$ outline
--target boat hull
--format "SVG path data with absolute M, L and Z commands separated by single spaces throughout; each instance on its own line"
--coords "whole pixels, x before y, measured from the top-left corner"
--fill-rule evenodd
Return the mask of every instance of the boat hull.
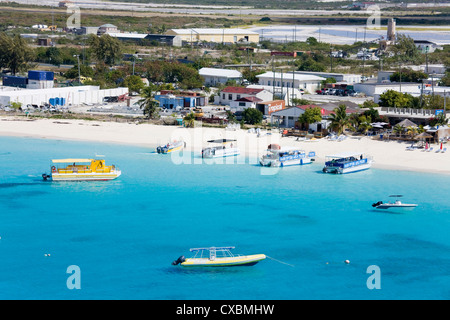
M 257 255 L 239 256 L 232 257 L 218 258 L 212 260 L 205 258 L 190 258 L 181 263 L 181 266 L 186 267 L 222 267 L 245 266 L 252 266 L 256 264 L 260 261 L 265 259 L 267 257 L 263 254 L 255 254 Z
M 399 205 L 393 204 L 382 204 L 377 206 L 376 205 L 376 209 L 385 209 L 383 210 L 390 209 L 410 209 L 414 208 L 418 206 L 417 204 L 403 204 Z
M 228 149 L 219 149 L 215 150 L 211 149 L 206 149 L 202 151 L 202 158 L 208 158 L 210 159 L 215 158 L 219 158 L 235 156 L 241 155 L 239 149 L 235 148 L 230 148 Z
M 344 174 L 350 173 L 367 170 L 371 168 L 371 163 L 367 163 L 356 166 L 345 168 L 333 166 L 326 166 L 323 168 L 323 172 L 325 173 Z
M 102 181 L 113 180 L 117 178 L 121 175 L 121 171 L 115 171 L 117 172 L 105 173 L 69 173 L 65 174 L 53 173 L 51 176 L 51 180 L 54 181 Z
M 165 154 L 182 150 L 184 146 L 184 142 L 181 142 L 170 145 L 168 148 L 167 145 L 157 147 L 156 149 L 157 153 Z
M 261 166 L 274 167 L 285 167 L 290 166 L 303 165 L 312 163 L 312 159 L 308 158 L 301 158 L 303 159 L 299 159 L 283 161 L 271 159 L 262 159 L 260 160 L 260 164 Z

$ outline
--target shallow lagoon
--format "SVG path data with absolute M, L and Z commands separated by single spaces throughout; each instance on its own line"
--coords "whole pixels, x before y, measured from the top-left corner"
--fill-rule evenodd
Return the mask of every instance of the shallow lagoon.
M 0 157 L 0 260 L 0 299 L 448 299 L 450 295 L 450 235 L 448 231 L 450 206 L 448 176 L 374 169 L 349 175 L 329 175 L 321 173 L 321 164 L 284 168 L 269 175 L 252 161 L 236 164 L 174 164 L 169 155 L 159 155 L 147 148 L 141 147 L 52 140 L 2 137 Z M 51 183 L 42 181 L 41 173 L 49 173 L 51 158 L 90 157 L 96 154 L 104 155 L 107 164 L 116 164 L 124 172 L 118 180 L 106 182 Z M 247 254 L 263 253 L 286 264 L 267 259 L 254 266 L 213 269 L 183 269 L 170 263 L 181 255 L 189 256 L 189 248 L 204 246 L 236 246 L 236 253 Z M 373 210 L 371 204 L 380 200 L 387 201 L 388 194 L 403 194 L 405 202 L 420 203 L 418 208 L 403 212 Z M 81 271 L 81 290 L 69 290 L 66 285 L 69 265 L 78 265 Z M 381 272 L 381 289 L 368 290 L 366 283 L 368 278 L 367 267 L 377 265 Z

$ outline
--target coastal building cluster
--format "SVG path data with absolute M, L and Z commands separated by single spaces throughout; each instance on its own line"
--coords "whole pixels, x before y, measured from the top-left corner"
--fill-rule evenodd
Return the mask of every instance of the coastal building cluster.
M 193 90 L 159 90 L 153 97 L 163 111 L 163 116 L 177 115 L 183 116 L 194 110 L 196 120 L 213 123 L 228 123 L 228 117 L 223 113 L 206 112 L 206 110 L 230 111 L 239 122 L 246 110 L 253 109 L 258 110 L 268 124 L 281 128 L 306 130 L 310 133 L 328 134 L 331 129 L 329 119 L 333 117 L 338 106 L 344 104 L 347 115 L 362 114 L 366 109 L 361 108 L 365 101 L 379 102 L 381 96 L 390 90 L 422 99 L 423 95 L 440 96 L 445 100 L 450 87 L 438 86 L 439 80 L 447 73 L 444 65 L 427 63 L 411 67 L 415 70 L 427 73 L 429 77 L 418 82 L 391 80 L 392 76 L 399 70 L 379 70 L 377 77 L 369 78 L 362 74 L 349 72 L 300 71 L 295 69 L 275 69 L 268 64 L 255 76 L 252 82 L 244 77 L 243 66 L 251 71 L 255 66 L 250 63 L 233 66 L 211 66 L 199 68 L 198 73 L 203 82 L 202 86 Z M 55 82 L 54 72 L 44 71 L 28 71 L 28 77 L 8 75 L 3 77 L 0 89 L 0 106 L 5 110 L 11 110 L 12 104 L 20 105 L 21 109 L 28 112 L 39 110 L 69 111 L 80 105 L 89 105 L 99 108 L 112 102 L 126 104 L 128 108 L 132 107 L 132 93 L 128 87 L 122 86 L 112 89 L 101 89 L 100 86 L 82 84 L 85 78 L 78 74 L 78 79 L 81 85 L 63 87 Z M 258 33 L 239 28 L 199 28 L 169 29 L 163 34 L 144 34 L 123 32 L 114 24 L 104 24 L 98 27 L 84 26 L 67 31 L 79 35 L 109 36 L 124 41 L 154 41 L 168 46 L 181 47 L 203 44 L 210 46 L 216 44 L 238 44 L 244 53 L 261 49 L 259 45 L 261 39 Z M 407 118 L 421 125 L 429 125 L 432 118 L 442 114 L 447 118 L 447 111 L 444 103 L 444 110 L 432 110 L 414 111 L 400 107 L 376 109 L 380 115 L 385 116 L 389 124 L 393 126 Z M 378 55 L 395 44 L 397 35 L 395 19 L 389 19 L 386 37 L 378 41 L 378 50 L 357 52 L 356 59 L 371 59 L 373 54 Z M 304 126 L 298 119 L 311 108 L 319 108 L 322 119 Z M 426 54 L 443 48 L 427 40 L 416 39 L 413 45 Z M 291 59 L 308 52 L 297 52 L 269 51 L 272 61 L 279 59 Z M 35 25 L 31 28 L 42 30 L 56 30 L 56 26 Z M 343 52 L 330 50 L 330 58 L 345 56 Z M 53 43 L 39 37 L 39 45 L 46 46 Z M 139 56 L 131 55 L 134 70 L 134 65 Z M 146 78 L 141 77 L 143 83 L 150 84 Z

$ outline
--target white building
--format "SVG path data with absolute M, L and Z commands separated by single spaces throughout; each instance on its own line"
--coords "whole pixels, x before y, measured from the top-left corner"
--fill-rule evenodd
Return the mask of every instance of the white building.
M 312 75 L 325 78 L 333 78 L 338 82 L 344 82 L 348 84 L 360 83 L 361 81 L 361 75 L 359 74 L 334 73 L 328 72 L 323 72 L 303 71 L 295 71 L 296 74 L 305 75 Z
M 284 100 L 286 105 L 293 105 L 292 100 L 293 99 L 301 99 L 302 95 L 302 92 L 297 88 L 286 88 L 288 87 L 281 88 L 277 87 L 275 88 L 271 86 L 255 85 L 250 85 L 246 87 L 248 88 L 257 89 L 263 89 L 270 92 L 274 95 L 274 99 L 279 99 Z
M 201 68 L 199 71 L 199 75 L 203 77 L 205 86 L 215 86 L 218 84 L 224 84 L 229 80 L 237 82 L 235 83 L 240 83 L 242 80 L 242 73 L 236 70 L 225 69 L 213 68 Z
M 422 52 L 420 53 L 430 53 L 434 52 L 437 48 L 439 50 L 443 50 L 443 47 L 433 42 L 426 40 L 414 40 L 414 43 L 417 48 L 418 49 Z
M 51 99 L 59 98 L 59 99 L 63 98 L 66 106 L 71 106 L 85 104 L 93 104 L 102 103 L 104 97 L 115 96 L 119 96 L 128 93 L 128 88 L 100 89 L 100 86 L 79 86 L 77 87 L 68 87 L 44 89 L 31 89 L 9 90 L 4 90 L 0 91 L 0 105 L 7 106 L 14 102 L 18 102 L 24 105 L 30 104 L 41 105 L 49 104 Z
M 285 88 L 293 88 L 300 89 L 306 92 L 313 93 L 317 90 L 321 88 L 321 81 L 326 80 L 326 78 L 313 75 L 309 75 L 293 73 L 281 73 L 268 72 L 256 76 L 259 80 L 260 85 L 276 87 Z
M 245 109 L 252 108 L 257 108 L 257 104 L 263 101 L 261 99 L 254 96 L 250 96 L 252 97 L 244 97 L 230 102 L 230 111 L 235 112 L 240 111 L 244 111 Z
M 378 103 L 380 95 L 385 92 L 389 90 L 394 90 L 399 92 L 406 93 L 410 94 L 414 96 L 420 96 L 422 88 L 422 83 L 401 83 L 397 82 L 385 83 L 364 83 L 354 84 L 355 91 L 364 93 L 368 96 L 374 97 L 374 102 Z
M 98 29 L 97 34 L 100 35 L 107 33 L 117 33 L 119 32 L 117 26 L 110 24 L 103 24 L 105 25 L 101 25 Z
M 261 89 L 257 89 L 238 87 L 227 87 L 221 91 L 215 98 L 214 104 L 226 105 L 230 105 L 233 101 L 238 100 L 242 98 L 253 97 L 260 99 L 260 101 L 268 101 L 273 100 L 273 94 L 267 90 Z

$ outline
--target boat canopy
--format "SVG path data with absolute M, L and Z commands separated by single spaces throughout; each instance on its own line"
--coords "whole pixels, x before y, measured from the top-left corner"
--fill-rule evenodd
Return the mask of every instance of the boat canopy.
M 330 158 L 346 158 L 359 156 L 364 154 L 364 152 L 345 152 L 341 153 L 332 155 L 328 155 L 325 157 Z
M 191 248 L 190 251 L 192 252 L 206 250 L 213 250 L 215 249 L 217 251 L 224 250 L 228 250 L 236 248 L 232 246 L 228 246 L 230 247 L 212 247 L 196 248 Z
M 214 140 L 209 140 L 206 142 L 211 143 L 225 143 L 237 141 L 236 139 L 216 139 Z
M 51 161 L 54 163 L 70 163 L 91 162 L 96 159 L 87 159 L 71 158 L 69 159 L 55 159 Z

